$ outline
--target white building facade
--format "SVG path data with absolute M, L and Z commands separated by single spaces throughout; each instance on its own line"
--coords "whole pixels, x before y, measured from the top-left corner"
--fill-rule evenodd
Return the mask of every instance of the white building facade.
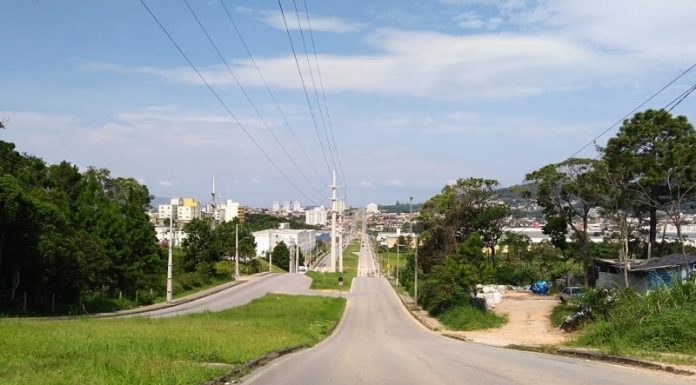
M 378 213 L 379 211 L 378 205 L 375 203 L 369 203 L 368 205 L 367 203 L 366 209 L 367 213 Z
M 325 207 L 321 206 L 317 207 L 305 211 L 305 223 L 311 225 L 318 225 L 323 226 L 327 224 L 327 215 L 328 211 Z
M 284 242 L 290 248 L 298 246 L 304 255 L 308 255 L 311 250 L 316 246 L 316 234 L 315 230 L 307 229 L 272 229 L 254 232 L 253 234 L 256 244 L 256 252 L 257 256 L 265 256 L 273 250 L 279 242 Z

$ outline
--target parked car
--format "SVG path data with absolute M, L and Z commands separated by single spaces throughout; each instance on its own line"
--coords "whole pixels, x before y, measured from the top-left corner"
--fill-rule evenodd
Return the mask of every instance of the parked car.
M 563 304 L 564 303 L 568 301 L 572 298 L 584 292 L 584 289 L 580 287 L 566 287 L 560 291 L 560 300 Z
M 308 270 L 306 266 L 302 265 L 298 267 L 298 273 L 303 274 L 305 274 Z

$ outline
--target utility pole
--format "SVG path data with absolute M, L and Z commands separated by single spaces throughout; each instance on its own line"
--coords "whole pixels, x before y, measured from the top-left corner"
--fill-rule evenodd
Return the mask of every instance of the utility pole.
M 236 281 L 239 277 L 239 233 L 238 235 L 239 230 L 239 226 L 238 222 L 235 226 L 235 279 Z
M 169 239 L 168 256 L 167 279 L 167 289 L 166 300 L 167 304 L 172 302 L 172 293 L 173 255 L 173 238 L 174 240 L 173 231 L 173 213 L 170 213 Z
M 212 216 L 212 228 L 214 229 L 216 224 L 216 220 L 215 216 L 216 212 L 216 206 L 215 195 L 216 197 L 215 188 L 215 178 L 213 175 L 212 182 L 211 202 Z
M 414 302 L 417 307 L 418 295 L 417 297 L 418 273 L 418 240 L 416 236 L 413 232 L 413 213 L 412 206 L 413 196 L 409 196 L 409 204 L 410 214 L 409 218 L 411 238 L 415 241 L 414 264 Z
M 331 272 L 336 272 L 336 173 L 333 169 L 332 178 L 332 210 L 331 233 L 331 251 L 330 260 L 331 264 L 330 269 Z
M 294 272 L 297 273 L 299 269 L 299 253 L 300 249 L 299 247 L 299 243 L 298 241 L 298 245 L 296 245 L 295 256 L 295 261 Z M 299 239 L 297 240 L 299 241 Z

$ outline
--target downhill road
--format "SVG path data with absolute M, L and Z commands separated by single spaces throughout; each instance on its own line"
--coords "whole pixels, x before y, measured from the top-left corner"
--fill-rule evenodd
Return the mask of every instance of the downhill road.
M 309 287 L 312 279 L 302 274 L 285 274 L 273 274 L 257 277 L 250 277 L 248 282 L 232 287 L 211 295 L 186 303 L 172 307 L 138 314 L 134 316 L 161 317 L 167 317 L 199 312 L 212 311 L 219 311 L 243 305 L 270 292 L 292 294 L 317 295 Z
M 540 354 L 510 350 L 452 340 L 425 329 L 408 314 L 384 278 L 362 276 L 353 280 L 353 285 L 344 317 L 333 335 L 313 348 L 284 357 L 243 379 L 244 384 L 282 384 L 291 385 L 324 384 L 424 385 L 435 384 L 550 384 L 554 385 L 573 384 L 583 385 L 592 384 L 610 385 L 615 384 L 635 385 L 656 384 L 694 384 L 692 380 L 670 374 Z M 370 270 L 375 264 L 366 246 L 361 249 L 360 262 L 361 269 Z

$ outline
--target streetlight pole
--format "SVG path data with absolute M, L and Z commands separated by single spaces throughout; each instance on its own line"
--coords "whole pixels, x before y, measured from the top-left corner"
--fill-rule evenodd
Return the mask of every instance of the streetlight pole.
M 239 277 L 239 225 L 238 222 L 235 226 L 235 279 L 236 281 Z
M 172 300 L 173 263 L 173 238 L 174 240 L 173 231 L 173 215 L 170 215 L 169 238 L 167 274 L 167 287 L 166 302 L 171 304 Z

